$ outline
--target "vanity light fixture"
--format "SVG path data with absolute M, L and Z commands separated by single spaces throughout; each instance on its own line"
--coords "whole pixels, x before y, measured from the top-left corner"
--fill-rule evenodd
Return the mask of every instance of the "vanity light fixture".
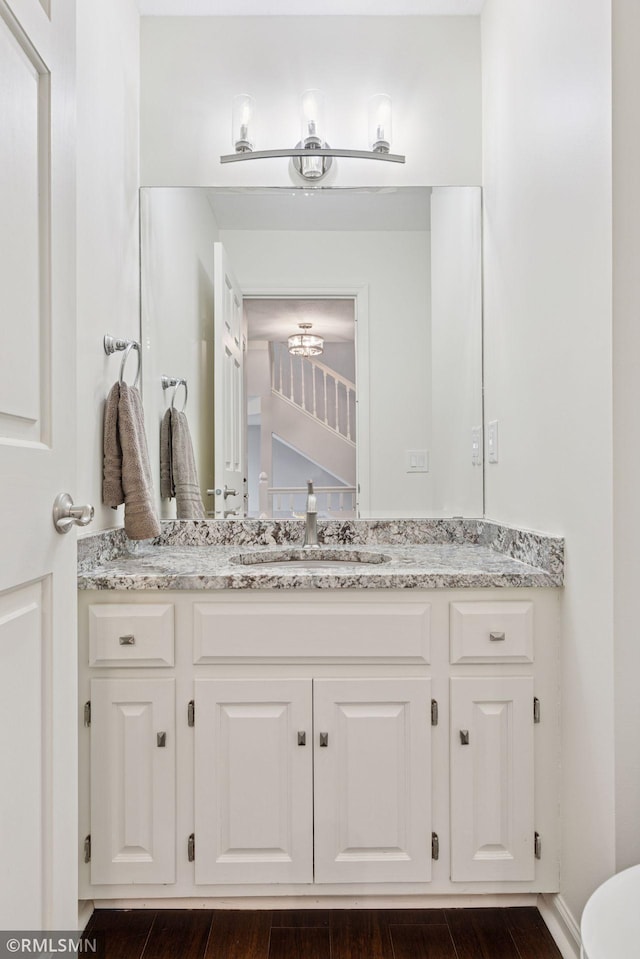
M 368 109 L 369 151 L 338 149 L 331 148 L 324 138 L 324 98 L 320 90 L 307 90 L 302 96 L 302 128 L 301 139 L 293 149 L 255 151 L 251 126 L 254 112 L 254 101 L 251 96 L 244 94 L 234 97 L 232 111 L 232 137 L 235 153 L 220 156 L 220 163 L 236 162 L 241 160 L 292 157 L 295 169 L 304 179 L 316 181 L 324 177 L 331 167 L 333 157 L 381 160 L 398 163 L 405 163 L 405 156 L 390 153 L 391 133 L 391 99 L 386 95 L 376 95 L 370 99 Z
M 307 332 L 312 329 L 312 324 L 307 322 L 297 324 L 302 332 L 290 335 L 287 341 L 288 350 L 290 354 L 305 357 L 316 356 L 323 353 L 324 343 L 323 337 Z

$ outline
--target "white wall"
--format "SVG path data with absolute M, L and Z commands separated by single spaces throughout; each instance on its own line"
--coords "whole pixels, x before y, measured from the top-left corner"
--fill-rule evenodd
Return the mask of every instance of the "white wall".
M 428 516 L 431 505 L 432 474 L 406 474 L 405 450 L 430 448 L 431 382 L 429 234 L 425 231 L 401 232 L 353 232 L 221 231 L 221 237 L 241 288 L 250 292 L 322 290 L 356 291 L 361 287 L 368 287 L 369 375 L 370 512 L 374 516 Z
M 483 512 L 482 456 L 474 464 L 472 454 L 472 428 L 482 429 L 482 298 L 481 193 L 479 188 L 433 188 L 431 199 L 431 291 L 432 411 L 431 467 L 433 474 L 433 514 L 441 516 L 481 516 Z
M 213 244 L 220 238 L 216 221 L 204 191 L 180 190 L 143 191 L 141 199 L 142 273 L 142 330 L 145 376 L 144 394 L 146 427 L 154 486 L 159 498 L 159 436 L 162 417 L 174 394 L 173 388 L 163 391 L 160 376 L 186 378 L 188 386 L 187 415 L 193 444 L 204 510 L 213 509 L 213 500 L 206 497 L 206 490 L 213 487 Z M 161 503 L 161 517 L 175 517 L 176 501 L 163 499 Z M 176 407 L 182 410 L 184 393 L 181 386 L 176 393 Z
M 613 353 L 614 375 L 614 472 L 615 592 L 616 814 L 616 866 L 621 869 L 640 862 L 640 749 L 637 742 L 640 725 L 640 696 L 637 685 L 640 672 L 637 596 L 640 573 L 638 566 L 638 531 L 640 527 L 640 499 L 637 494 L 640 474 L 640 447 L 638 443 L 638 412 L 640 408 L 640 269 L 640 125 L 638 121 L 637 91 L 640 87 L 640 67 L 637 38 L 640 34 L 640 7 L 636 0 L 613 0 L 613 147 L 614 169 L 613 209 L 614 219 Z
M 384 92 L 393 97 L 393 151 L 406 154 L 406 165 L 339 159 L 326 182 L 337 181 L 340 185 L 479 184 L 481 175 L 481 110 L 479 17 L 262 17 L 142 18 L 141 170 L 144 185 L 288 185 L 291 181 L 287 160 L 261 160 L 220 165 L 219 155 L 231 153 L 231 102 L 236 93 L 251 93 L 257 101 L 255 149 L 293 148 L 300 138 L 300 94 L 309 87 L 321 88 L 327 99 L 327 140 L 335 147 L 367 150 L 367 100 L 374 94 Z
M 101 340 L 106 332 L 121 338 L 139 339 L 138 173 L 139 121 L 139 19 L 135 0 L 112 0 L 108 3 L 77 3 L 77 392 L 78 478 L 74 500 L 93 503 L 97 511 L 90 532 L 123 525 L 123 508 L 115 511 L 102 506 L 102 432 L 104 400 L 119 371 L 121 355 L 106 357 Z M 135 356 L 128 360 L 135 375 Z
M 499 420 L 500 462 L 486 467 L 486 511 L 489 518 L 566 536 L 566 584 L 562 604 L 562 719 L 563 735 L 561 895 L 576 921 L 592 890 L 615 869 L 615 845 L 612 554 L 611 131 L 611 44 L 610 2 L 602 0 L 487 0 L 482 18 L 483 68 L 485 321 L 485 420 Z

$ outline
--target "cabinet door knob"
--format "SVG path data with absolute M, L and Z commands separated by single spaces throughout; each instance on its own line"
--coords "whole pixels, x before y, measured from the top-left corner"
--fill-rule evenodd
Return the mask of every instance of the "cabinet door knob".
M 461 729 L 460 732 L 460 741 L 461 745 L 469 745 L 469 730 Z
M 319 735 L 319 743 L 320 747 L 328 747 L 328 733 L 324 732 L 325 733 L 321 732 Z
M 304 731 L 298 731 L 297 738 L 298 746 L 305 746 L 306 744 L 306 732 Z
M 160 749 L 166 747 L 166 732 L 162 731 L 157 733 L 157 745 Z

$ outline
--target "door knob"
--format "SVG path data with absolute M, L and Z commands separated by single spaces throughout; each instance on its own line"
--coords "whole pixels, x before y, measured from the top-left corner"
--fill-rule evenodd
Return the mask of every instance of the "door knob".
M 61 493 L 56 498 L 53 508 L 53 520 L 56 530 L 60 533 L 67 533 L 73 525 L 81 526 L 83 527 L 88 525 L 94 517 L 94 507 L 88 504 L 81 506 L 74 506 L 71 496 L 67 493 Z

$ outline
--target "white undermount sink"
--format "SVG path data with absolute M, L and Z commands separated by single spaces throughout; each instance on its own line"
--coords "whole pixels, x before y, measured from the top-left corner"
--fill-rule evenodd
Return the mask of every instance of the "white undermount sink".
M 231 558 L 231 562 L 237 565 L 287 569 L 334 569 L 355 565 L 379 565 L 389 561 L 390 557 L 381 552 L 356 548 L 346 550 L 337 548 L 286 548 L 245 551 Z

